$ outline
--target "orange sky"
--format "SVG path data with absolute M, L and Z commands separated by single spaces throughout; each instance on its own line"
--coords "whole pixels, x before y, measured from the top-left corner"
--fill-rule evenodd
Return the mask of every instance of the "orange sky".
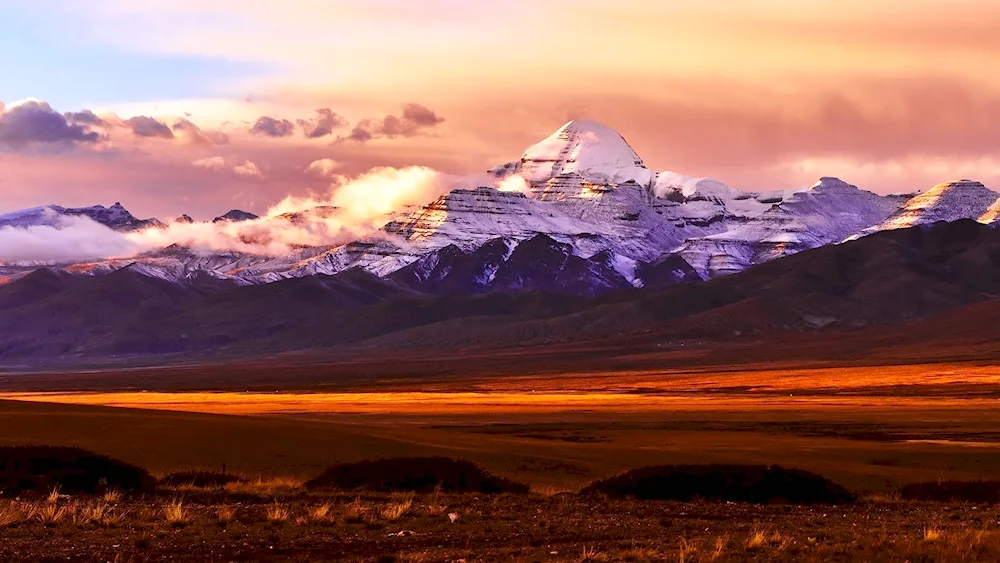
M 65 0 L 13 1 L 23 10 L 60 14 L 44 32 L 67 34 L 73 44 L 148 57 L 150 74 L 164 57 L 190 57 L 250 66 L 255 71 L 194 84 L 179 78 L 158 93 L 121 97 L 111 94 L 79 99 L 57 111 L 92 109 L 102 115 L 150 115 L 165 121 L 186 115 L 203 129 L 226 131 L 231 143 L 216 146 L 136 137 L 117 131 L 101 147 L 0 149 L 0 210 L 46 203 L 83 204 L 120 200 L 140 215 L 214 215 L 236 206 L 260 212 L 286 194 L 325 190 L 328 179 L 303 173 L 312 161 L 328 157 L 342 163 L 339 173 L 358 174 L 373 166 L 425 165 L 452 174 L 475 174 L 495 164 L 517 158 L 525 147 L 574 117 L 587 117 L 617 128 L 652 168 L 717 178 L 742 189 L 782 189 L 810 184 L 820 175 L 833 175 L 878 192 L 921 190 L 947 178 L 974 177 L 1000 190 L 1000 78 L 992 71 L 1000 57 L 1000 3 L 993 0 L 700 0 L 507 0 L 502 2 L 379 0 L 171 0 L 76 2 Z M 403 135 L 366 142 L 333 142 L 362 120 L 400 114 L 408 102 L 427 107 L 444 120 Z M 313 117 L 315 108 L 329 108 L 349 121 L 344 129 L 321 138 L 251 136 L 247 130 L 261 115 L 294 121 Z M 260 176 L 234 174 L 232 169 L 249 160 L 257 166 Z M 221 157 L 226 167 L 211 169 L 190 164 Z M 0 83 L 0 99 L 14 103 Z

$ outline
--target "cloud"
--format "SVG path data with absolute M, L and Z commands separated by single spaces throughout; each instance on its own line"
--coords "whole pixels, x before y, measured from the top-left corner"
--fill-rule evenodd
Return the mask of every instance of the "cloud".
M 292 136 L 295 130 L 295 126 L 291 121 L 284 119 L 277 119 L 267 116 L 261 116 L 255 123 L 250 131 L 253 135 L 270 137 L 275 138 L 280 138 Z
M 218 156 L 212 156 L 199 159 L 192 161 L 191 165 L 197 167 L 215 171 L 229 170 L 238 176 L 262 178 L 263 176 L 259 168 L 254 162 L 247 160 L 241 162 L 233 163 L 222 157 Z
M 0 109 L 0 147 L 19 148 L 34 144 L 72 146 L 76 144 L 94 144 L 102 139 L 101 134 L 90 129 L 86 124 L 70 123 L 65 116 L 53 110 L 49 104 L 38 100 L 25 100 Z
M 134 255 L 141 247 L 121 233 L 112 230 L 86 217 L 61 217 L 56 226 L 34 226 L 25 228 L 9 227 L 0 227 L 0 261 L 24 261 L 56 263 L 60 262 L 79 261 Z
M 403 105 L 402 116 L 387 115 L 382 118 L 366 119 L 359 122 L 349 135 L 340 137 L 338 141 L 350 140 L 355 142 L 364 143 L 376 138 L 412 137 L 421 133 L 426 129 L 431 128 L 445 121 L 432 110 L 422 105 L 412 103 Z
M 192 161 L 191 163 L 193 166 L 212 170 L 220 170 L 227 167 L 225 158 L 218 156 L 208 157 Z
M 208 145 L 225 145 L 230 143 L 230 139 L 228 135 L 220 131 L 207 131 L 203 130 L 189 120 L 184 118 L 178 120 L 172 125 L 172 130 L 180 135 L 185 141 L 193 144 Z
M 262 178 L 263 176 L 256 164 L 251 161 L 247 160 L 242 163 L 234 166 L 231 171 L 241 176 Z
M 338 169 L 342 168 L 343 164 L 335 160 L 328 158 L 321 159 L 312 162 L 305 168 L 305 173 L 310 175 L 327 178 L 332 177 Z
M 126 125 L 130 128 L 136 137 L 151 138 L 174 139 L 174 134 L 171 128 L 165 124 L 152 117 L 146 116 L 136 116 L 130 118 L 125 121 Z
M 236 251 L 259 255 L 280 256 L 302 247 L 334 246 L 371 236 L 389 236 L 380 230 L 398 210 L 408 205 L 422 205 L 464 183 L 464 179 L 443 174 L 425 167 L 390 168 L 381 167 L 355 177 L 337 176 L 326 194 L 303 198 L 289 196 L 271 208 L 264 217 L 254 220 L 235 222 L 172 224 L 163 229 L 150 229 L 125 235 L 139 249 L 151 250 L 177 244 L 189 247 L 198 252 Z
M 306 137 L 311 139 L 324 137 L 331 134 L 335 129 L 347 126 L 348 122 L 345 118 L 335 113 L 331 109 L 325 108 L 316 109 L 317 116 L 311 120 L 299 119 L 298 123 Z
M 67 112 L 63 114 L 69 123 L 101 127 L 105 125 L 104 121 L 92 111 L 88 109 L 77 112 Z
M 418 127 L 431 127 L 445 121 L 444 118 L 439 117 L 435 112 L 426 107 L 419 104 L 412 103 L 403 105 L 403 120 Z

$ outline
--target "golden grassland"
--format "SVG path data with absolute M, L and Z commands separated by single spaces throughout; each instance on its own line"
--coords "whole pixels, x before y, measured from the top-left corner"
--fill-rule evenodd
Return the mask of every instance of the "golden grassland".
M 636 467 L 658 463 L 754 463 L 779 464 L 816 471 L 855 489 L 886 490 L 908 482 L 992 477 L 1000 468 L 1000 404 L 996 403 L 998 367 L 967 362 L 902 366 L 708 369 L 413 380 L 372 383 L 366 392 L 88 392 L 6 393 L 0 396 L 0 444 L 59 444 L 80 446 L 163 472 L 200 467 L 216 470 L 222 466 L 252 475 L 310 478 L 330 463 L 396 455 L 440 455 L 470 459 L 499 474 L 553 490 L 573 490 L 594 479 Z
M 542 413 L 564 413 L 584 410 L 630 413 L 666 411 L 848 409 L 979 409 L 991 406 L 1000 389 L 1000 366 L 961 363 L 914 365 L 781 369 L 710 369 L 519 376 L 465 378 L 449 381 L 395 382 L 373 385 L 379 388 L 391 386 L 399 390 L 335 392 L 16 392 L 0 393 L 0 399 L 238 415 L 277 414 L 425 414 L 442 415 Z

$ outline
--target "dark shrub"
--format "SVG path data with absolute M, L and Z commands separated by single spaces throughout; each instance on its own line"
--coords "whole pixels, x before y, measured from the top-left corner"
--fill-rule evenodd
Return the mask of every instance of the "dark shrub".
M 777 466 L 751 465 L 678 465 L 674 466 L 655 466 L 636 469 L 615 477 L 595 482 L 583 490 L 581 494 L 601 493 L 616 497 L 634 497 L 640 499 L 661 499 L 686 501 L 696 499 L 749 502 L 756 503 L 781 503 L 798 504 L 850 502 L 855 497 L 844 488 L 818 475 L 806 471 L 785 469 Z
M 0 488 L 7 494 L 18 494 L 24 492 L 46 492 L 57 486 L 63 491 L 69 493 L 98 493 L 110 489 L 115 489 L 128 492 L 142 492 L 155 490 L 155 480 L 145 469 L 105 456 L 74 447 L 46 446 L 0 446 Z
M 168 475 L 160 480 L 160 485 L 171 486 L 191 486 L 199 488 L 220 488 L 230 483 L 246 481 L 242 478 L 234 475 L 208 471 L 187 471 L 183 472 L 179 472 Z
M 347 490 L 362 489 L 379 492 L 402 491 L 429 492 L 439 489 L 444 492 L 525 493 L 529 490 L 528 486 L 492 475 L 470 462 L 442 457 L 415 457 L 411 458 L 388 458 L 333 465 L 322 474 L 306 483 L 306 489 L 340 489 Z
M 911 500 L 927 500 L 944 502 L 957 501 L 1000 503 L 1000 481 L 944 481 L 940 482 L 928 482 L 916 483 L 904 486 L 900 491 L 901 498 Z

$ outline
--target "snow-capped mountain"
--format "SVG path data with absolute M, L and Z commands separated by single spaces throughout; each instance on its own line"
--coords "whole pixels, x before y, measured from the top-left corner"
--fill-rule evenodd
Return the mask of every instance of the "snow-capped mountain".
M 594 294 L 614 289 L 695 281 L 736 272 L 769 260 L 876 231 L 962 218 L 991 223 L 1000 219 L 1000 195 L 973 181 L 944 183 L 916 197 L 880 196 L 832 177 L 799 191 L 743 192 L 715 180 L 649 169 L 620 133 L 592 121 L 571 121 L 511 162 L 493 167 L 494 185 L 459 188 L 418 209 L 401 209 L 386 217 L 385 227 L 373 236 L 336 246 L 301 246 L 279 256 L 197 250 L 174 245 L 132 258 L 62 265 L 67 272 L 96 275 L 139 263 L 142 274 L 173 281 L 203 275 L 247 285 L 320 274 L 336 274 L 355 267 L 418 291 L 481 291 L 534 289 Z M 58 216 L 84 215 L 119 231 L 163 227 L 158 220 L 139 221 L 119 205 L 74 209 L 49 206 L 0 216 L 0 226 L 58 225 Z M 249 221 L 262 233 L 337 217 L 344 211 L 335 207 L 318 207 L 262 218 L 236 209 L 214 220 L 229 223 Z M 192 223 L 186 214 L 174 222 Z
M 878 231 L 904 228 L 942 221 L 952 221 L 969 218 L 980 220 L 985 223 L 993 222 L 991 210 L 996 208 L 1000 194 L 989 189 L 980 182 L 964 180 L 941 183 L 907 201 L 902 207 L 883 222 L 869 229 L 865 230 L 862 234 Z
M 110 207 L 100 205 L 78 208 L 67 208 L 56 205 L 51 205 L 31 208 L 0 215 L 0 227 L 13 227 L 24 228 L 34 226 L 60 226 L 62 220 L 67 217 L 86 217 L 111 229 L 124 232 L 164 226 L 162 222 L 154 218 L 150 219 L 138 219 L 125 209 L 119 201 Z

